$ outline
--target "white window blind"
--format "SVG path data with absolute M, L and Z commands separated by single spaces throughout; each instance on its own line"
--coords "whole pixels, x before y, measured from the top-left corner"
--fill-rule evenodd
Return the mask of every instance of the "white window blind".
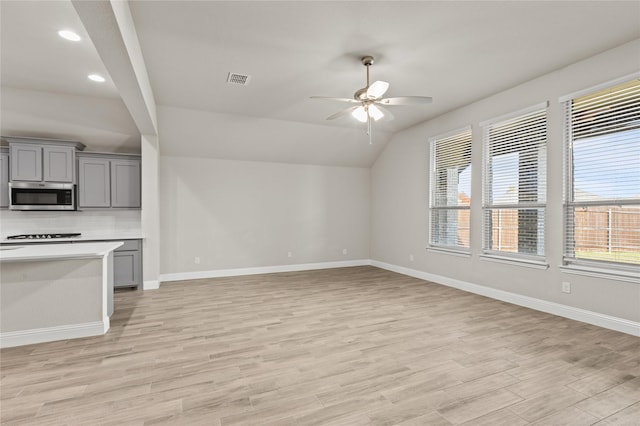
M 470 232 L 471 174 L 471 145 L 472 135 L 471 128 L 469 127 L 442 136 L 438 136 L 430 139 L 431 164 L 430 169 L 430 246 L 459 250 L 468 250 L 469 246 Z
M 544 256 L 544 226 L 546 203 L 546 164 L 547 112 L 545 103 L 506 117 L 483 123 L 484 177 L 483 206 L 483 253 L 539 258 Z
M 636 269 L 640 262 L 640 79 L 635 79 L 565 101 L 565 132 L 566 154 L 565 179 L 566 183 L 565 200 L 565 262 L 570 263 L 589 263 Z

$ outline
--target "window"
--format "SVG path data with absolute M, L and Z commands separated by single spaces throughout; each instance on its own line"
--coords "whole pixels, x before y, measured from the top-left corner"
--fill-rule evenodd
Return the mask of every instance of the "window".
M 482 123 L 483 130 L 484 174 L 483 215 L 483 253 L 524 258 L 529 257 L 534 261 L 539 260 L 544 256 L 544 226 L 546 202 L 546 179 L 547 103 Z
M 430 246 L 463 251 L 469 249 L 470 231 L 471 173 L 471 142 L 472 136 L 470 127 L 443 135 L 430 138 L 431 165 L 430 170 L 430 214 L 431 218 L 430 233 Z
M 566 154 L 565 178 L 566 182 L 565 201 L 565 262 L 636 270 L 640 262 L 640 80 L 637 78 L 589 93 L 563 99 L 565 106 L 565 132 Z

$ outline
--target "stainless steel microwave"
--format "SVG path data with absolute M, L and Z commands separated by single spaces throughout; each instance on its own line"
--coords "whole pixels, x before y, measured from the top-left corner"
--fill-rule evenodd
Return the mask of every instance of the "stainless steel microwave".
M 10 202 L 9 208 L 12 210 L 76 210 L 76 200 L 75 185 L 71 184 L 57 183 L 21 182 L 9 182 Z

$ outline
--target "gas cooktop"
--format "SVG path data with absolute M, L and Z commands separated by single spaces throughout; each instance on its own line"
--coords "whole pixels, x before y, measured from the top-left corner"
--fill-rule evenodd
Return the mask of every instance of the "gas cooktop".
M 7 239 L 44 239 L 67 238 L 72 238 L 81 236 L 81 233 L 52 233 L 48 234 L 25 234 L 9 236 L 8 235 Z

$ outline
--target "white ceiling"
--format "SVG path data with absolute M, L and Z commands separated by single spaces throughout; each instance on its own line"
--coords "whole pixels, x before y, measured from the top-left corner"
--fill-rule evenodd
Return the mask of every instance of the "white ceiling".
M 351 97 L 356 90 L 364 86 L 365 70 L 358 59 L 367 53 L 376 57 L 371 79 L 390 81 L 389 96 L 421 95 L 434 97 L 433 105 L 394 108 L 395 120 L 375 123 L 383 144 L 390 134 L 636 38 L 640 38 L 640 2 L 587 1 L 543 2 L 321 1 L 312 2 L 236 1 L 130 1 L 130 7 L 157 104 L 174 109 L 187 109 L 259 119 L 311 124 L 310 129 L 331 125 L 338 137 L 353 137 L 353 129 L 361 126 L 350 117 L 326 122 L 325 117 L 346 106 L 341 103 L 308 99 L 311 95 Z M 2 86 L 100 99 L 118 98 L 117 90 L 109 79 L 101 86 L 86 80 L 88 72 L 107 73 L 69 1 L 35 2 L 1 1 Z M 130 122 L 114 122 L 114 143 L 123 148 L 123 135 L 129 133 L 135 142 L 137 135 Z M 251 74 L 251 83 L 245 88 L 226 84 L 227 72 Z M 216 151 L 210 140 L 202 141 L 203 155 L 238 158 L 243 152 Z M 57 38 L 56 31 L 70 27 L 86 38 L 79 45 Z M 381 148 L 369 149 L 364 142 L 361 151 L 355 150 L 349 155 L 362 156 L 364 165 L 369 164 Z M 3 129 L 23 134 L 29 131 L 2 118 Z M 339 159 L 339 139 L 327 142 L 327 150 Z M 310 158 L 298 154 L 294 162 L 314 162 L 310 155 L 319 151 L 304 147 Z M 275 142 L 269 160 L 277 162 L 280 145 Z M 249 143 L 237 148 L 248 151 L 252 149 Z M 280 157 L 291 156 L 291 145 Z M 14 108 L 3 101 L 2 110 Z M 197 154 L 197 143 L 191 149 Z
M 139 132 L 129 114 L 73 7 L 69 1 L 11 1 L 1 0 L 0 4 L 1 102 L 1 126 L 2 136 L 22 136 L 77 140 L 83 142 L 93 151 L 140 152 Z M 57 32 L 66 29 L 73 30 L 83 38 L 81 42 L 71 42 L 58 37 Z M 96 72 L 106 78 L 106 82 L 100 84 L 90 81 L 86 76 Z
M 119 98 L 118 91 L 108 78 L 108 74 L 71 3 L 67 1 L 4 1 L 0 2 L 1 24 L 2 86 L 93 97 Z M 71 42 L 63 39 L 57 35 L 58 30 L 71 29 L 83 38 L 81 42 Z M 93 72 L 106 76 L 107 82 L 100 84 L 91 81 L 86 77 Z

